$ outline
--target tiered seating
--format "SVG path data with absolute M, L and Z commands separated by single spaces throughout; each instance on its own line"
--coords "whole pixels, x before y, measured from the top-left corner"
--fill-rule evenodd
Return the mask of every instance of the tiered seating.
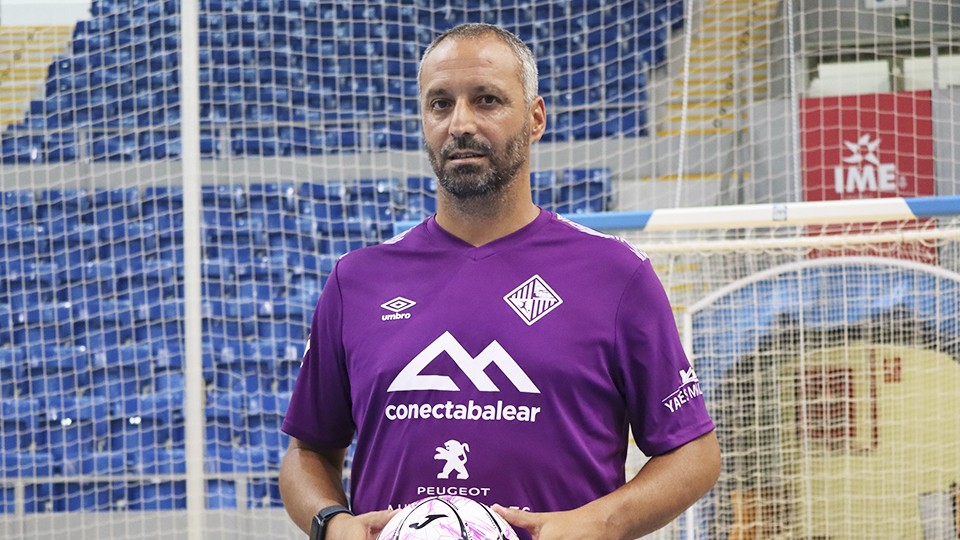
M 5 255 L 0 261 L 0 446 L 9 463 L 23 463 L 54 475 L 137 473 L 149 474 L 183 470 L 184 423 L 183 286 L 183 194 L 179 189 L 157 186 L 140 188 L 7 191 L 0 198 Z M 415 177 L 347 181 L 204 186 L 202 190 L 202 309 L 207 455 L 210 466 L 223 472 L 276 470 L 287 439 L 278 431 L 299 367 L 310 319 L 326 278 L 341 253 L 388 239 L 397 220 L 420 220 L 436 210 L 436 182 L 433 178 Z M 183 482 L 86 482 L 32 483 L 28 511 L 180 508 L 184 503 Z M 610 208 L 611 170 L 538 171 L 532 177 L 537 204 L 565 212 L 599 211 Z M 280 505 L 275 482 L 251 479 L 246 489 L 252 505 Z M 211 479 L 211 496 L 217 505 L 236 505 L 236 487 L 232 478 Z M 13 499 L 1 499 L 8 510 Z
M 614 136 L 636 137 L 646 135 L 646 74 L 649 67 L 665 62 L 667 33 L 682 20 L 682 2 L 675 0 L 631 0 L 612 6 L 599 1 L 522 3 L 513 1 L 473 0 L 445 5 L 419 0 L 414 5 L 390 6 L 280 0 L 211 0 L 200 3 L 201 152 L 205 157 L 306 155 L 390 149 L 413 150 L 420 148 L 416 76 L 418 54 L 437 33 L 465 21 L 503 24 L 531 44 L 540 60 L 541 90 L 553 114 L 545 141 L 580 140 Z M 98 162 L 175 158 L 180 156 L 179 107 L 178 7 L 176 1 L 96 0 L 91 7 L 92 19 L 77 23 L 70 52 L 50 65 L 43 98 L 32 102 L 20 129 L 51 130 L 41 134 L 12 133 L 1 140 L 3 163 L 60 162 L 88 157 Z M 229 138 L 228 148 L 219 144 L 223 133 Z

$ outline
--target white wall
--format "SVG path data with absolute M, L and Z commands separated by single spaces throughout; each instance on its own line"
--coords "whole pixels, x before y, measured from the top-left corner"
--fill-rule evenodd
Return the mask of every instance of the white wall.
M 7 26 L 67 25 L 72 25 L 79 20 L 89 18 L 90 0 L 0 0 L 0 25 Z

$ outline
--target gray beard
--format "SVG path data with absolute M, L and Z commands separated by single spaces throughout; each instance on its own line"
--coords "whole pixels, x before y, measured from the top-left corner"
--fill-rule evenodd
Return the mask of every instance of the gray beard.
M 516 180 L 517 173 L 524 166 L 526 145 L 529 139 L 529 129 L 524 128 L 516 136 L 509 140 L 503 152 L 499 154 L 491 154 L 489 147 L 470 139 L 459 138 L 446 145 L 437 153 L 428 147 L 427 154 L 440 186 L 448 196 L 448 200 L 465 210 L 469 209 L 478 210 L 483 207 L 494 206 L 502 197 L 507 188 Z M 456 149 L 474 149 L 484 151 L 490 161 L 490 167 L 484 173 L 482 167 L 477 165 L 462 165 L 446 171 L 442 166 L 440 156 Z

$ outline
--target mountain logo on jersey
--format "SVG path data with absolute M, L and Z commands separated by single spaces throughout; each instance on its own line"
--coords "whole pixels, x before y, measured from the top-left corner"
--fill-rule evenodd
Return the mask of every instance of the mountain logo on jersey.
M 532 325 L 564 302 L 555 291 L 538 275 L 534 275 L 503 297 L 507 303 L 524 321 L 528 326 Z
M 416 302 L 400 296 L 398 296 L 380 305 L 382 308 L 392 312 L 391 314 L 385 314 L 380 317 L 383 321 L 392 320 L 409 319 L 412 315 L 409 313 L 402 313 L 417 304 Z
M 449 356 L 480 392 L 499 392 L 500 390 L 484 371 L 493 363 L 520 392 L 540 394 L 539 389 L 504 348 L 495 340 L 475 357 L 469 354 L 455 337 L 448 330 L 431 343 L 403 368 L 388 388 L 388 392 L 412 391 L 421 390 L 460 391 L 459 387 L 450 377 L 443 375 L 429 375 L 422 373 L 434 360 L 444 355 Z
M 438 479 L 448 479 L 452 471 L 457 473 L 456 479 L 469 479 L 469 474 L 465 466 L 467 459 L 467 454 L 470 450 L 468 443 L 462 443 L 456 440 L 447 440 L 442 447 L 437 447 L 434 459 L 445 461 L 445 464 L 442 470 L 437 476 Z
M 703 394 L 699 384 L 699 380 L 692 366 L 687 370 L 679 369 L 680 384 L 677 390 L 661 401 L 672 413 L 676 412 L 695 398 L 702 397 Z

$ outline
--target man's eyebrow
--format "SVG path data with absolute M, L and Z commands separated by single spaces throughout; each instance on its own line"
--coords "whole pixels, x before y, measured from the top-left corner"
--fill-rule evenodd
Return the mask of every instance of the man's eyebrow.
M 499 86 L 482 84 L 470 88 L 470 93 L 474 95 L 480 95 L 491 94 L 502 95 L 505 93 Z M 424 94 L 426 98 L 439 97 L 444 97 L 448 96 L 452 93 L 445 88 L 439 87 L 441 88 L 431 88 Z

